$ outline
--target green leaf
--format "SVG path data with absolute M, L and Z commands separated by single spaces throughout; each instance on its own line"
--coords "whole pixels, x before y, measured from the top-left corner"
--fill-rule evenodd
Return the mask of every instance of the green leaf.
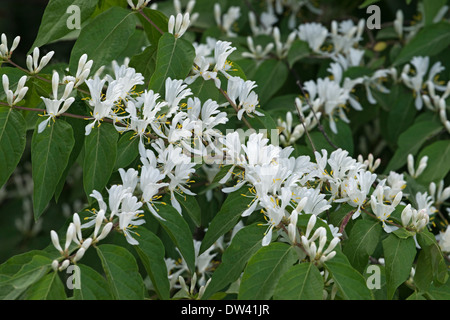
M 39 218 L 53 196 L 61 177 L 67 166 L 69 158 L 75 142 L 71 125 L 59 119 L 54 122 L 50 119 L 49 126 L 45 128 L 43 132 L 38 133 L 38 124 L 32 136 L 31 147 L 32 175 L 34 188 L 33 189 L 33 199 L 34 215 L 35 219 Z
M 261 116 L 257 115 L 253 115 L 253 117 L 247 117 L 248 122 L 252 125 L 253 129 L 258 130 L 258 132 L 266 132 L 260 130 L 267 130 L 267 137 L 272 138 L 270 137 L 274 137 L 278 138 L 278 133 L 277 124 L 272 117 L 268 112 L 260 108 L 258 108 L 255 110 L 264 115 Z M 274 131 L 271 130 L 276 130 Z
M 422 249 L 419 255 L 414 280 L 417 285 L 422 291 L 426 291 L 432 280 L 435 285 L 441 285 L 446 283 L 448 279 L 448 271 L 444 256 L 439 245 L 436 240 L 436 236 L 427 230 L 424 230 L 417 234 L 417 240 Z
M 380 237 L 383 231 L 379 221 L 371 220 L 358 220 L 353 227 L 348 240 L 343 247 L 343 251 L 354 268 L 360 272 L 363 272 L 368 262 L 369 256 L 373 254 L 379 242 Z
M 353 137 L 351 129 L 349 125 L 343 121 L 336 119 L 337 134 L 331 131 L 328 120 L 321 121 L 324 129 L 324 132 L 333 143 L 333 144 L 342 149 L 348 151 L 351 156 L 353 154 L 354 146 Z M 327 141 L 327 140 L 322 132 L 314 130 L 313 132 L 310 132 L 310 136 L 315 146 L 316 150 L 326 149 L 330 153 L 336 149 Z M 308 146 L 312 149 L 309 139 L 306 139 Z
M 104 123 L 101 125 L 93 128 L 90 134 L 85 137 L 85 152 L 83 166 L 83 182 L 86 195 L 89 196 L 93 190 L 101 191 L 105 187 L 109 180 L 115 165 L 117 149 L 117 141 L 119 134 L 114 127 L 114 126 L 108 123 Z
M 291 68 L 298 61 L 306 57 L 308 57 L 311 52 L 311 51 L 307 42 L 300 40 L 295 40 L 292 44 L 292 45 L 288 53 L 287 60 Z
M 63 300 L 67 299 L 64 286 L 59 276 L 58 272 L 53 271 L 45 276 L 28 288 L 24 295 L 24 300 Z
M 269 245 L 258 250 L 250 259 L 246 267 L 242 276 L 238 297 L 241 300 L 267 300 L 271 298 L 275 290 L 276 285 L 281 277 L 298 259 L 297 255 L 293 247 L 287 244 L 278 242 L 274 242 Z
M 150 19 L 163 33 L 167 33 L 168 29 L 168 19 L 161 11 L 149 9 L 150 8 L 144 8 L 143 11 L 146 17 Z M 141 23 L 143 27 L 148 39 L 152 46 L 156 47 L 162 35 L 149 21 L 140 14 L 138 16 Z
M 444 7 L 446 5 L 447 1 L 447 0 L 423 0 L 424 18 L 425 26 L 433 24 L 433 20 L 436 16 L 440 9 Z
M 74 288 L 73 293 L 74 299 L 79 300 L 111 300 L 112 298 L 111 292 L 108 289 L 108 283 L 104 277 L 96 271 L 90 267 L 82 264 L 76 264 L 79 268 L 80 284 L 80 289 Z
M 220 92 L 215 85 L 214 81 L 209 80 L 205 80 L 201 77 L 198 77 L 193 83 L 188 86 L 191 90 L 194 96 L 199 98 L 203 103 L 210 99 L 217 101 L 219 97 L 219 92 Z
M 0 161 L 1 165 L 0 176 L 0 188 L 4 185 L 17 166 L 21 158 L 25 148 L 26 142 L 26 124 L 25 120 L 19 111 L 9 107 L 5 108 L 0 106 Z
M 166 300 L 170 298 L 170 286 L 167 269 L 165 262 L 165 249 L 161 240 L 152 232 L 140 226 L 139 231 L 139 245 L 133 246 L 140 258 L 145 268 L 160 299 Z
M 140 53 L 134 56 L 130 59 L 129 66 L 135 68 L 136 72 L 141 73 L 145 80 L 145 85 L 144 83 L 145 88 L 148 87 L 148 83 L 152 74 L 154 73 L 156 66 L 156 46 L 150 46 Z
M 128 251 L 125 248 L 109 244 L 104 244 L 96 247 L 97 253 L 101 260 L 102 265 L 105 272 L 109 287 L 115 300 L 142 300 L 144 297 L 145 286 L 142 278 L 139 272 L 137 263 L 133 255 Z
M 199 205 L 195 196 L 190 196 L 186 195 L 183 197 L 177 194 L 174 194 L 182 208 L 183 212 L 186 212 L 188 215 L 190 217 L 197 227 L 200 227 L 201 223 L 201 209 Z
M 117 152 L 115 165 L 115 169 L 124 168 L 128 166 L 138 157 L 139 153 L 138 144 L 139 146 L 139 137 L 135 135 L 135 132 L 126 132 L 120 136 L 117 146 Z
M 36 38 L 31 48 L 32 51 L 35 47 L 39 47 L 62 38 L 72 32 L 74 30 L 69 28 L 75 21 L 80 23 L 80 28 L 83 23 L 89 19 L 97 6 L 98 0 L 87 1 L 85 0 L 74 0 L 69 3 L 65 0 L 50 0 L 45 8 Z M 71 10 L 71 6 L 76 6 L 78 11 Z
M 203 299 L 207 299 L 214 293 L 224 288 L 231 283 L 237 280 L 241 275 L 244 268 L 250 257 L 262 247 L 262 239 L 264 235 L 261 231 L 261 227 L 257 224 L 253 224 L 240 229 L 233 238 L 228 248 L 224 251 L 221 263 L 213 273 L 210 284 L 207 287 L 204 293 Z
M 391 233 L 382 243 L 385 260 L 386 269 L 387 295 L 387 299 L 392 299 L 398 287 L 409 278 L 413 262 L 416 255 L 416 248 L 414 239 L 411 237 L 406 239 L 402 239 Z
M 70 117 L 64 117 L 63 119 L 72 126 L 75 142 L 74 146 L 69 157 L 68 163 L 59 181 L 55 191 L 55 201 L 58 201 L 65 184 L 67 176 L 72 167 L 78 158 L 84 145 L 85 133 L 85 121 L 82 119 Z M 70 111 L 71 113 L 81 115 L 87 115 L 87 111 L 86 104 L 80 100 L 76 100 L 72 105 Z
M 276 288 L 274 295 L 274 300 L 322 300 L 323 296 L 324 282 L 323 278 L 318 268 L 312 262 L 305 262 L 293 266 L 285 273 L 281 277 Z
M 413 94 L 405 88 L 398 85 L 392 88 L 388 98 L 388 101 L 390 109 L 387 115 L 386 128 L 384 135 L 387 140 L 392 147 L 395 147 L 399 136 L 403 132 L 413 124 L 415 116 L 417 112 L 416 107 L 415 109 Z
M 193 65 L 193 61 L 195 57 L 195 50 L 191 43 L 181 38 L 175 38 L 171 33 L 165 33 L 159 40 L 158 45 L 155 71 L 150 80 L 149 88 L 161 94 L 165 93 L 165 82 L 167 78 L 184 80 L 188 75 Z
M 40 279 L 49 271 L 52 260 L 46 256 L 41 255 L 41 253 L 37 251 L 32 251 L 27 253 L 10 258 L 9 260 L 0 266 L 0 297 L 5 300 L 10 300 L 15 299 L 23 293 L 27 288 Z
M 83 54 L 87 54 L 89 59 L 93 60 L 92 70 L 96 71 L 100 67 L 104 65 L 108 65 L 123 51 L 123 47 L 134 32 L 136 24 L 134 12 L 120 7 L 112 7 L 94 18 L 89 24 L 82 28 L 80 34 L 73 47 L 70 58 L 69 67 L 71 73 L 75 75 L 78 65 L 79 59 Z
M 249 197 L 243 196 L 243 188 L 229 194 L 216 215 L 211 222 L 205 235 L 200 248 L 200 254 L 213 245 L 216 240 L 234 227 L 240 218 L 242 213 L 249 207 L 251 200 Z
M 420 159 L 424 156 L 428 156 L 427 166 L 421 175 L 417 179 L 418 182 L 424 185 L 428 185 L 432 182 L 436 182 L 436 183 L 445 178 L 447 174 L 450 170 L 450 140 L 441 140 L 437 141 L 426 147 L 419 153 L 417 159 Z
M 380 1 L 381 0 L 366 0 L 357 8 L 362 9 L 363 9 L 371 5 Z
M 257 93 L 259 98 L 260 104 L 264 106 L 269 100 L 284 84 L 287 79 L 289 72 L 288 68 L 283 61 L 279 60 L 269 59 L 271 60 L 265 60 L 258 68 L 256 72 L 252 78 L 258 86 L 253 90 Z
M 158 215 L 165 220 L 158 219 L 159 222 L 164 229 L 168 234 L 175 245 L 180 251 L 181 254 L 185 260 L 191 272 L 195 272 L 195 252 L 192 235 L 189 226 L 182 216 L 178 212 L 175 208 L 170 205 L 162 205 L 158 207 Z
M 398 146 L 385 171 L 386 174 L 393 170 L 397 170 L 407 163 L 407 154 L 416 155 L 419 150 L 424 143 L 430 138 L 438 133 L 442 130 L 442 126 L 439 122 L 430 120 L 428 121 L 420 121 L 415 123 L 403 132 L 399 136 L 397 144 Z
M 415 56 L 433 56 L 438 54 L 447 48 L 450 44 L 450 23 L 446 22 L 441 22 L 426 26 L 420 30 L 408 44 L 404 46 L 392 65 L 397 66 L 409 61 Z
M 447 281 L 445 285 L 436 286 L 433 284 L 431 284 L 426 294 L 428 296 L 433 300 L 450 300 L 450 281 Z
M 347 300 L 372 300 L 373 298 L 371 291 L 367 287 L 364 277 L 352 267 L 346 256 L 339 251 L 336 251 L 335 257 L 325 262 L 326 269 L 330 272 L 335 284 L 343 298 Z

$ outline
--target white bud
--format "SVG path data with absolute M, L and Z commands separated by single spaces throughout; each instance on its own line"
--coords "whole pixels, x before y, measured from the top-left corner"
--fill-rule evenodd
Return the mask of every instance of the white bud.
M 103 239 L 108 235 L 111 230 L 113 226 L 113 224 L 112 222 L 108 222 L 103 228 L 101 234 L 96 239 L 96 241 L 99 241 Z
M 407 159 L 407 166 L 409 174 L 413 177 L 415 176 L 414 161 L 413 155 L 412 154 L 408 154 Z
M 295 224 L 291 223 L 288 225 L 288 235 L 291 242 L 292 243 L 296 243 L 297 229 Z
M 58 270 L 61 271 L 65 270 L 70 264 L 70 262 L 67 258 L 66 261 L 65 259 L 61 265 Z
M 324 250 L 323 255 L 326 255 L 332 251 L 337 245 L 340 241 L 341 240 L 337 237 L 333 238 L 332 240 L 325 251 Z
M 308 222 L 306 231 L 305 235 L 308 239 L 310 233 L 315 225 L 316 223 L 316 219 L 317 219 L 315 215 L 313 214 L 310 218 Z
M 308 201 L 308 197 L 305 197 L 301 199 L 296 208 L 297 209 L 295 209 L 297 213 L 299 213 L 303 210 L 306 205 Z M 315 220 L 314 223 L 315 225 Z
M 59 242 L 59 238 L 57 233 L 53 230 L 52 229 L 50 233 L 51 235 L 51 239 L 54 246 L 61 254 L 64 252 L 61 247 L 60 243 Z
M 403 193 L 402 192 L 398 192 L 394 199 L 392 203 L 392 206 L 395 207 L 399 204 L 403 196 Z
M 75 226 L 76 231 L 78 239 L 76 240 L 82 240 L 81 225 L 81 221 L 79 215 L 76 213 L 74 213 L 73 218 L 73 222 Z M 75 241 L 75 236 L 74 239 Z
M 403 210 L 401 214 L 402 225 L 405 227 L 406 227 L 409 225 L 412 215 L 411 205 L 409 203 Z
M 59 264 L 58 260 L 53 260 L 52 264 L 51 265 L 53 270 L 56 271 L 58 270 Z
M 73 223 L 70 223 L 70 224 L 67 230 L 66 235 L 65 250 L 68 250 L 69 247 L 75 234 L 75 227 Z
M 419 163 L 419 165 L 415 174 L 415 177 L 419 177 L 423 172 L 425 170 L 427 166 L 428 156 L 423 156 L 425 157 L 422 157 Z
M 86 250 L 82 247 L 77 251 L 77 252 L 73 260 L 73 262 L 77 262 L 78 261 L 83 257 Z
M 85 249 L 86 250 L 88 249 L 92 242 L 93 241 L 92 238 L 86 238 L 88 239 L 84 240 L 81 246 L 81 248 Z

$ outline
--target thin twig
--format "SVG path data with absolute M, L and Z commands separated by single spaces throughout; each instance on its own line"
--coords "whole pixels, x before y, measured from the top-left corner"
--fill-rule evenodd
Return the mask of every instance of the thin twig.
M 46 83 L 51 83 L 52 81 L 50 80 L 33 73 L 26 69 L 20 66 L 11 60 L 10 59 L 6 61 L 6 62 L 23 71 L 29 75 L 43 81 L 48 82 Z M 75 89 L 85 94 L 89 94 L 90 93 L 86 91 L 77 87 Z
M 164 33 L 150 18 L 146 16 L 144 12 L 143 13 L 142 9 L 139 9 L 138 11 L 141 15 L 143 17 L 157 30 L 160 34 L 164 34 Z
M 317 122 L 317 126 L 318 130 L 322 133 L 326 140 L 333 148 L 337 150 L 338 148 L 331 140 L 328 136 L 323 127 L 308 97 L 308 96 L 304 90 L 302 84 L 300 77 L 298 74 L 291 66 L 287 65 L 291 74 L 295 77 L 296 83 L 297 87 L 298 86 L 301 91 L 303 96 L 304 96 L 307 103 L 310 108 L 313 115 Z
M 228 95 L 223 89 L 219 88 L 219 90 L 224 97 L 225 97 L 228 102 L 233 108 L 238 114 L 239 109 L 234 102 L 230 99 Z M 244 116 L 242 116 L 242 120 L 249 129 L 254 129 Z
M 13 108 L 14 109 L 44 113 L 47 111 L 45 109 L 35 108 L 21 106 L 17 106 L 15 105 L 11 106 L 8 104 L 0 101 L 0 105 Z M 86 120 L 91 120 L 95 118 L 91 117 L 86 116 L 69 113 L 63 113 L 58 116 L 59 117 L 63 116 L 66 117 L 79 119 Z M 121 127 L 127 127 L 127 125 L 120 122 L 115 121 L 112 119 L 106 118 L 104 118 L 100 121 L 115 124 Z M 157 139 L 158 137 L 150 133 L 146 133 L 145 136 L 152 139 Z
M 307 137 L 313 149 L 314 153 L 317 151 L 317 150 L 313 141 L 305 124 L 304 118 L 301 112 L 301 111 L 296 103 L 294 101 L 294 103 L 296 107 L 298 112 L 298 116 L 301 123 L 303 127 Z

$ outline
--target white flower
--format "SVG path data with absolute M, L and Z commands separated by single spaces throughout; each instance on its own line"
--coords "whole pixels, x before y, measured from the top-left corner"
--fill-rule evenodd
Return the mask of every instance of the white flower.
M 121 212 L 119 215 L 119 228 L 123 233 L 126 238 L 127 242 L 132 245 L 137 245 L 140 243 L 135 239 L 134 239 L 132 235 L 134 234 L 139 236 L 139 234 L 135 231 L 133 230 L 138 227 L 137 226 L 141 225 L 146 222 L 145 221 L 144 219 L 137 219 L 143 216 L 133 212 Z
M 129 67 L 128 64 L 129 60 L 125 59 L 124 64 L 120 65 L 114 60 L 112 63 L 115 79 L 109 75 L 106 75 L 105 79 L 110 83 L 114 83 L 114 87 L 122 89 L 117 92 L 117 96 L 115 100 L 119 100 L 119 98 L 125 100 L 131 92 L 135 86 L 139 85 L 144 84 L 144 78 L 141 73 L 136 72 L 134 68 Z
M 6 95 L 6 99 L 9 106 L 11 106 L 15 105 L 21 101 L 27 93 L 28 89 L 25 85 L 27 78 L 27 76 L 22 76 L 19 80 L 17 84 L 16 90 L 13 92 L 9 87 L 9 79 L 7 75 L 3 73 L 2 80 L 3 88 Z
M 414 76 L 409 75 L 411 68 L 409 64 L 406 64 L 401 74 L 401 78 L 403 82 L 408 88 L 412 89 L 415 97 L 415 105 L 417 110 L 421 110 L 423 105 L 422 94 L 422 90 L 425 83 L 430 82 L 434 82 L 437 74 L 445 69 L 440 62 L 436 62 L 429 71 L 429 57 L 416 56 L 412 58 L 411 63 L 414 67 Z M 443 91 L 446 89 L 436 83 L 436 88 Z M 425 76 L 428 72 L 428 78 L 425 80 Z
M 8 49 L 7 38 L 5 34 L 3 32 L 1 36 L 0 53 L 0 58 L 6 60 L 10 59 L 13 52 L 17 47 L 20 41 L 20 36 L 16 36 L 13 41 L 11 48 Z
M 217 73 L 221 72 L 228 80 L 230 77 L 226 71 L 230 69 L 231 65 L 227 60 L 229 55 L 237 49 L 231 46 L 232 43 L 227 41 L 220 41 L 220 40 L 216 42 L 214 50 L 214 57 L 215 65 L 212 71 Z M 220 88 L 220 81 L 216 81 L 216 87 Z
M 357 173 L 356 177 L 350 176 L 345 182 L 345 192 L 348 198 L 347 203 L 354 207 L 357 207 L 357 211 L 352 215 L 352 218 L 355 219 L 360 215 L 361 211 L 361 207 L 365 204 L 366 200 L 371 188 L 377 177 L 376 175 L 368 171 L 361 171 Z
M 438 185 L 436 190 L 436 184 L 432 181 L 429 186 L 430 196 L 431 196 L 433 201 L 436 205 L 440 205 L 441 204 L 449 198 L 450 198 L 450 186 L 444 189 L 444 180 L 441 180 Z
M 48 116 L 48 118 L 40 123 L 38 127 L 38 133 L 40 133 L 44 130 L 51 118 L 54 122 L 56 117 L 66 112 L 75 100 L 75 97 L 69 97 L 75 84 L 72 82 L 67 83 L 62 97 L 58 99 L 59 78 L 59 74 L 57 72 L 53 72 L 52 81 L 53 99 L 42 97 L 41 98 L 44 102 Z M 61 103 L 63 103 L 62 107 L 60 109 Z
M 426 192 L 422 193 L 418 192 L 415 197 L 416 202 L 417 206 L 417 210 L 420 210 L 425 209 L 427 214 L 430 216 L 435 214 L 437 211 L 436 207 L 434 205 L 433 201 L 433 197 Z
M 298 35 L 301 40 L 306 41 L 311 49 L 316 53 L 322 54 L 322 52 L 320 49 L 324 43 L 328 35 L 328 31 L 322 24 L 318 23 L 307 23 L 301 24 L 298 28 Z
M 398 228 L 397 227 L 385 224 L 389 221 L 390 216 L 400 202 L 403 195 L 400 191 L 395 197 L 391 204 L 385 204 L 383 201 L 383 187 L 379 186 L 374 192 L 371 196 L 371 200 L 370 202 L 372 210 L 378 219 L 382 222 L 382 226 L 386 233 L 390 233 Z
M 133 193 L 139 181 L 138 175 L 138 171 L 133 168 L 130 168 L 125 171 L 125 169 L 121 168 L 118 169 L 118 170 L 121 177 L 123 188 L 127 190 L 128 192 Z
M 105 94 L 103 94 L 103 88 L 106 82 L 106 79 L 101 80 L 97 75 L 93 79 L 89 79 L 85 81 L 89 89 L 91 95 L 91 99 L 89 100 L 89 104 L 94 107 L 92 114 L 94 121 L 86 126 L 85 130 L 86 135 L 89 135 L 96 122 L 100 122 L 103 118 L 108 117 L 112 115 L 112 109 L 115 103 L 115 102 L 119 100 L 123 89 L 123 85 L 115 81 L 110 82 Z
M 311 101 L 314 101 L 317 96 L 318 102 L 322 107 L 325 114 L 329 117 L 330 121 L 330 127 L 333 132 L 337 134 L 337 128 L 335 123 L 334 114 L 337 108 L 341 120 L 348 122 L 348 120 L 344 112 L 343 107 L 346 103 L 349 98 L 349 91 L 343 88 L 336 82 L 327 78 L 323 79 L 319 78 L 316 83 L 312 80 L 308 81 L 304 83 L 305 90 L 308 91 Z
M 288 36 L 287 41 L 283 44 L 281 41 L 281 37 L 280 32 L 278 27 L 274 27 L 273 30 L 273 36 L 275 44 L 275 50 L 276 54 L 279 59 L 285 59 L 297 35 L 297 33 L 295 32 L 291 32 Z
M 232 77 L 228 80 L 227 89 L 227 94 L 231 101 L 235 104 L 238 109 L 237 117 L 240 121 L 245 111 L 248 116 L 253 117 L 252 114 L 255 114 L 259 116 L 263 116 L 263 114 L 255 110 L 259 104 L 259 99 L 257 94 L 252 90 L 257 86 L 255 81 L 248 80 L 246 81 L 239 77 Z
M 208 80 L 212 79 L 216 82 L 216 86 L 220 86 L 220 81 L 217 77 L 217 72 L 211 71 L 209 71 L 210 66 L 210 62 L 209 61 L 206 57 L 198 54 L 194 60 L 194 66 L 192 70 L 194 74 L 190 76 L 189 76 L 183 81 L 187 84 L 192 84 L 197 78 L 201 76 L 204 80 Z
M 168 24 L 168 32 L 174 35 L 175 38 L 179 38 L 186 32 L 189 27 L 190 23 L 190 16 L 189 12 L 184 14 L 178 13 L 176 17 L 173 15 L 170 16 Z
M 321 227 L 317 228 L 310 238 L 310 235 L 315 225 L 317 220 L 315 215 L 312 215 L 308 222 L 307 229 L 305 235 L 301 236 L 301 240 L 302 246 L 306 253 L 309 257 L 310 261 L 317 265 L 321 266 L 325 262 L 331 259 L 336 255 L 336 251 L 333 251 L 337 245 L 340 241 L 339 237 L 334 237 L 330 242 L 327 248 L 325 248 L 327 241 L 327 232 L 325 228 Z M 315 242 L 316 239 L 319 239 L 319 245 L 317 246 Z
M 147 204 L 147 206 L 154 215 L 160 219 L 162 219 L 157 213 L 157 209 L 154 208 L 157 201 L 161 196 L 158 194 L 161 188 L 168 186 L 169 184 L 161 181 L 165 178 L 165 174 L 163 174 L 156 168 L 150 165 L 145 165 L 141 168 L 140 183 L 139 185 L 142 192 L 142 201 Z
M 269 43 L 265 46 L 264 50 L 261 45 L 254 45 L 253 39 L 250 35 L 247 38 L 247 44 L 250 51 L 251 52 L 244 52 L 242 53 L 242 57 L 250 58 L 252 59 L 259 60 L 263 60 L 267 58 L 274 47 L 274 43 Z
M 37 47 L 33 50 L 32 54 L 27 56 L 26 63 L 28 69 L 31 74 L 36 74 L 40 72 L 48 63 L 53 56 L 54 55 L 54 51 L 52 51 L 48 52 L 45 56 L 44 55 L 39 63 L 39 60 L 40 52 L 38 47 Z
M 230 6 L 228 10 L 225 14 L 221 15 L 221 8 L 219 3 L 214 4 L 214 15 L 217 25 L 225 32 L 228 37 L 235 37 L 238 35 L 232 31 L 232 27 L 235 22 L 240 16 L 240 7 L 236 6 Z
M 176 193 L 183 197 L 183 194 L 192 195 L 190 196 L 195 196 L 195 193 L 191 192 L 186 186 L 187 183 L 190 182 L 190 178 L 191 174 L 195 172 L 194 165 L 195 167 L 195 163 L 181 163 L 176 165 L 174 172 L 170 172 L 166 175 L 170 178 L 170 182 L 168 188 L 170 192 L 171 196 L 171 203 L 174 208 L 182 215 L 182 210 L 180 205 L 177 200 L 175 194 Z
M 183 80 L 172 80 L 170 77 L 165 80 L 165 99 L 169 108 L 167 115 L 169 117 L 174 114 L 178 110 L 180 102 L 188 96 L 192 95 L 192 91 L 187 85 L 183 83 Z

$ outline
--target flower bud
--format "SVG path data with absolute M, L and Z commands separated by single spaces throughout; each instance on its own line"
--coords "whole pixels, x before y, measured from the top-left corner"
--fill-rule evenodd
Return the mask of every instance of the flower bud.
M 79 249 L 78 250 L 73 260 L 73 262 L 77 262 L 78 261 L 83 257 L 86 250 L 83 247 Z
M 57 233 L 53 230 L 51 230 L 51 239 L 54 246 L 61 254 L 64 252 L 61 247 L 60 243 L 59 242 L 59 238 Z
M 70 264 L 70 262 L 67 258 L 66 261 L 65 259 L 61 265 L 58 270 L 61 271 L 65 270 Z

